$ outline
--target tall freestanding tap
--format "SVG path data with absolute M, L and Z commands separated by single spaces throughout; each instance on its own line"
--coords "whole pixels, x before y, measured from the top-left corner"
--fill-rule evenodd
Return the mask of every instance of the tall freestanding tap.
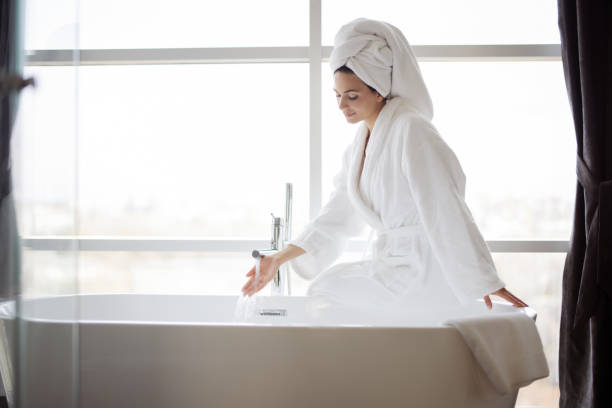
M 282 250 L 291 238 L 293 187 L 291 183 L 286 183 L 285 218 L 276 217 L 271 213 L 272 219 L 270 249 L 260 250 L 253 250 L 251 255 L 255 258 L 273 254 Z M 291 295 L 290 275 L 287 265 L 282 265 L 276 272 L 271 284 L 271 295 Z

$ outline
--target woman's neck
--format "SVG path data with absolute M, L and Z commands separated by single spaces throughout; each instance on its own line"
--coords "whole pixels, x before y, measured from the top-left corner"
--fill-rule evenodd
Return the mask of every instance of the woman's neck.
M 364 157 L 365 155 L 365 150 L 367 149 L 367 145 L 368 145 L 371 132 L 368 129 L 368 133 L 366 137 L 364 148 Z
M 366 125 L 368 129 L 368 134 L 371 134 L 374 126 L 380 114 L 380 113 L 386 104 L 386 100 L 385 99 L 375 114 L 372 119 L 368 120 L 366 118 Z

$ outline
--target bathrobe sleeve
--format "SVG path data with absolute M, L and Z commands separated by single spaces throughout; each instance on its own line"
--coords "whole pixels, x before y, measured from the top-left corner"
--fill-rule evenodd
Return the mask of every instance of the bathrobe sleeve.
M 346 245 L 348 238 L 359 235 L 365 226 L 365 222 L 358 214 L 350 200 L 347 192 L 348 170 L 354 145 L 350 144 L 343 154 L 342 167 L 338 174 L 333 179 L 334 190 L 328 202 L 321 210 L 315 219 L 310 222 L 298 236 L 288 243 L 303 248 L 307 252 L 289 261 L 290 266 L 301 276 L 306 279 L 311 279 L 327 268 L 340 256 Z
M 408 180 L 411 192 L 429 243 L 447 281 L 458 298 L 464 303 L 489 294 L 505 286 L 498 276 L 495 266 L 487 246 L 464 200 L 465 188 L 465 177 L 458 160 L 453 152 L 430 123 L 419 116 L 411 116 L 405 123 L 403 129 L 403 144 L 401 162 L 402 171 Z

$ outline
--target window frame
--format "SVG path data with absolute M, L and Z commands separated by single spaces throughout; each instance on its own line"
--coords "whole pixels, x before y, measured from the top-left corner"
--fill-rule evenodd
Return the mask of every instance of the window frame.
M 333 47 L 322 45 L 322 29 L 321 0 L 309 0 L 309 46 L 289 47 L 182 48 L 140 49 L 122 49 L 26 50 L 25 65 L 30 66 L 131 65 L 176 64 L 257 63 L 308 63 L 310 84 L 309 141 L 309 219 L 314 219 L 322 206 L 322 62 L 328 62 Z M 140 251 L 156 251 L 239 252 L 266 247 L 270 240 L 161 238 L 137 237 L 93 237 L 76 235 L 72 236 L 28 236 L 21 238 L 25 249 L 35 250 Z M 561 44 L 488 44 L 484 45 L 412 45 L 418 61 L 561 61 Z M 521 240 L 496 240 L 486 242 L 491 252 L 534 253 L 568 252 L 569 241 Z M 365 240 L 351 240 L 347 249 L 351 251 L 362 251 L 366 246 Z M 75 208 L 78 208 L 78 194 L 75 192 Z M 75 225 L 78 225 L 78 210 L 75 210 Z

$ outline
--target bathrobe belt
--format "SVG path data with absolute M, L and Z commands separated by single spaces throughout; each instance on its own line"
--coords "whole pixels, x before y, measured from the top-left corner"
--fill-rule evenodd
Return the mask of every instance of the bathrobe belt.
M 377 230 L 377 235 L 378 239 L 393 239 L 397 237 L 404 236 L 411 236 L 422 232 L 420 225 L 416 224 L 408 225 L 399 227 Z
M 392 255 L 399 256 L 404 255 L 408 256 L 412 250 L 416 240 L 418 240 L 423 231 L 418 223 L 394 228 L 390 228 L 381 230 L 377 230 L 377 239 L 374 248 L 374 257 Z

